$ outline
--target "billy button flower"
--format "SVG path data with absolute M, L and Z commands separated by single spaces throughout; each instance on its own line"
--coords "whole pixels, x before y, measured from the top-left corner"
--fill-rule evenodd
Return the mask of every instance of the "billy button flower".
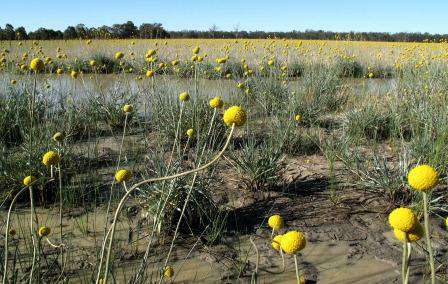
M 118 170 L 115 175 L 115 180 L 120 183 L 125 182 L 126 182 L 132 179 L 132 174 L 129 170 L 123 169 L 119 170 Z
M 165 278 L 169 278 L 168 279 L 173 277 L 174 275 L 174 270 L 172 266 L 166 266 L 164 270 L 163 275 Z
M 57 75 L 62 75 L 64 72 L 65 71 L 61 68 L 58 68 L 56 71 Z
M 189 138 L 193 138 L 195 134 L 195 133 L 194 129 L 190 129 L 192 128 L 188 129 L 186 132 L 186 134 Z
M 212 98 L 209 102 L 210 107 L 215 108 L 215 109 L 218 108 L 222 108 L 223 106 L 223 102 L 221 98 L 222 97 L 217 96 L 217 97 Z
M 190 98 L 190 96 L 188 92 L 183 92 L 179 94 L 179 100 L 183 102 L 185 102 L 189 100 Z
M 283 228 L 284 224 L 284 222 L 281 216 L 279 215 L 273 215 L 269 217 L 268 222 L 269 227 L 271 227 L 273 231 L 277 231 L 282 228 Z
M 64 136 L 61 132 L 57 132 L 53 135 L 52 139 L 56 142 L 62 142 L 64 138 Z
M 437 185 L 438 181 L 438 174 L 435 169 L 428 165 L 419 165 L 410 170 L 408 174 L 408 182 L 411 187 L 416 190 L 425 192 L 431 190 Z
M 294 118 L 296 120 L 294 121 L 300 122 L 302 118 L 303 117 L 299 114 L 296 114 Z
M 424 235 L 424 233 L 422 225 L 419 223 L 418 222 L 414 229 L 407 233 L 402 231 L 398 229 L 394 229 L 393 231 L 396 238 L 402 242 L 406 241 L 407 242 L 415 242 L 421 239 Z
M 114 57 L 115 57 L 116 60 L 119 60 L 123 58 L 124 57 L 124 53 L 122 52 L 116 52 Z
M 193 54 L 197 55 L 199 53 L 200 49 L 200 47 L 199 46 L 195 47 L 192 51 L 193 51 Z
M 49 152 L 45 153 L 42 159 L 42 163 L 47 166 L 57 165 L 60 162 L 61 158 L 59 154 L 53 151 L 47 151 Z
M 36 72 L 39 72 L 43 70 L 45 66 L 43 61 L 39 58 L 34 58 L 30 63 L 30 68 Z
M 30 175 L 31 176 L 26 176 L 23 180 L 23 184 L 26 186 L 28 186 L 37 179 L 34 176 Z
M 426 245 L 429 258 L 430 269 L 431 273 L 431 283 L 434 284 L 436 283 L 436 278 L 434 258 L 434 253 L 432 248 L 430 232 L 429 213 L 428 207 L 429 205 L 428 196 L 428 192 L 434 188 L 438 184 L 439 176 L 436 170 L 432 167 L 428 165 L 423 164 L 415 167 L 409 171 L 408 176 L 408 182 L 412 189 L 422 192 L 423 200 L 424 229 L 425 235 Z
M 389 215 L 389 218 L 388 218 L 390 226 L 394 229 L 396 229 L 405 232 L 409 232 L 413 230 L 418 223 L 417 217 L 415 215 L 413 211 L 407 208 L 401 207 L 403 208 L 398 208 L 393 210 Z
M 40 237 L 44 237 L 48 236 L 51 232 L 51 229 L 50 228 L 45 226 L 41 226 L 38 230 L 38 236 Z
M 305 248 L 306 244 L 306 240 L 304 234 L 298 231 L 289 231 L 281 237 L 280 247 L 282 251 L 288 254 L 290 254 L 294 256 L 296 276 L 297 283 L 301 283 L 301 277 L 299 273 L 297 254 L 300 251 Z
M 283 236 L 284 235 L 276 235 L 273 239 L 271 244 L 274 249 L 278 251 L 279 250 L 280 250 L 281 241 Z
M 224 122 L 227 126 L 231 126 L 235 123 L 235 126 L 241 126 L 245 124 L 247 117 L 245 110 L 242 107 L 238 106 L 233 106 L 225 110 L 223 118 Z
M 91 67 L 96 67 L 97 65 L 97 61 L 95 60 L 91 60 L 90 59 L 89 64 Z
M 128 104 L 125 104 L 123 107 L 123 111 L 125 114 L 129 114 L 129 113 L 133 112 L 133 106 Z
M 151 70 L 147 70 L 146 73 L 146 77 L 150 78 L 154 76 L 154 71 Z
M 73 79 L 77 79 L 79 74 L 78 73 L 77 71 L 72 70 L 70 74 L 70 75 Z

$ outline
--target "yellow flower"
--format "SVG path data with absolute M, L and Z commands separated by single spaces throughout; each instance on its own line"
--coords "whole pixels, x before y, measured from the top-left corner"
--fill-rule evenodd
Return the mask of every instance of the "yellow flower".
M 242 107 L 238 106 L 233 106 L 229 108 L 228 108 L 224 113 L 223 119 L 226 125 L 231 126 L 235 123 L 235 126 L 241 126 L 245 124 L 247 117 L 245 110 Z
M 163 277 L 169 278 L 173 277 L 174 273 L 174 269 L 170 266 L 166 266 L 168 267 L 165 267 L 163 275 L 165 276 Z
M 268 222 L 269 227 L 270 227 L 275 231 L 279 230 L 279 229 L 283 228 L 284 224 L 284 222 L 281 216 L 279 215 L 273 215 L 269 217 Z
M 13 85 L 17 84 L 17 82 L 14 78 L 13 80 L 12 78 L 11 83 Z
M 301 119 L 303 117 L 299 114 L 297 114 L 294 118 L 298 123 Z
M 61 142 L 64 138 L 64 136 L 61 132 L 57 132 L 53 135 L 52 139 L 57 142 Z
M 127 114 L 127 113 L 131 113 L 133 110 L 133 109 L 132 105 L 126 104 L 123 106 L 123 112 Z
M 415 242 L 419 240 L 423 237 L 424 233 L 423 228 L 421 225 L 422 224 L 417 223 L 417 224 L 413 230 L 407 233 L 402 231 L 398 229 L 394 229 L 394 234 L 397 239 L 403 242 L 405 241 L 405 235 L 407 238 L 407 242 Z
M 146 77 L 150 78 L 154 76 L 154 71 L 150 70 L 149 69 L 146 73 Z
M 41 226 L 38 230 L 38 235 L 39 237 L 43 237 L 47 236 L 51 233 L 51 229 L 50 228 L 45 226 Z
M 280 248 L 280 246 L 283 235 L 276 235 L 273 239 L 271 244 L 272 246 L 275 250 L 279 250 Z
M 162 69 L 163 68 L 167 65 L 163 62 L 162 62 L 160 63 L 159 63 L 158 67 Z
M 290 231 L 288 232 L 282 236 L 281 241 L 281 248 L 285 253 L 290 254 L 296 254 L 306 246 L 306 241 L 305 237 L 302 232 L 296 231 Z
M 21 70 L 26 71 L 28 68 L 29 67 L 25 64 L 22 64 L 20 67 Z
M 90 66 L 93 67 L 97 66 L 97 61 L 94 60 L 90 60 L 89 63 Z
M 193 55 L 191 58 L 191 59 L 193 62 L 197 61 L 198 57 L 197 55 Z
M 223 64 L 227 62 L 227 58 L 223 57 L 225 58 L 217 58 L 216 61 L 218 64 Z
M 201 56 L 197 56 L 197 58 L 196 58 L 198 62 L 202 62 L 203 61 L 203 57 Z
M 191 128 L 186 131 L 186 135 L 190 138 L 192 138 L 193 137 L 195 133 L 194 129 Z
M 30 66 L 30 68 L 36 72 L 39 72 L 43 70 L 44 68 L 44 62 L 39 58 L 35 58 L 31 61 Z
M 413 230 L 418 223 L 418 221 L 415 215 L 411 209 L 405 208 L 401 207 L 403 208 L 398 208 L 393 210 L 389 215 L 389 223 L 392 228 L 400 230 L 404 232 L 409 232 Z
M 178 60 L 173 60 L 172 62 L 171 60 L 171 65 L 174 66 L 178 65 L 180 61 Z
M 58 68 L 56 71 L 57 74 L 59 75 L 63 74 L 64 70 L 62 68 Z
M 187 92 L 183 92 L 179 94 L 179 100 L 184 102 L 189 100 L 190 98 L 189 93 Z
M 36 180 L 34 176 L 28 176 L 23 179 L 23 183 L 25 186 L 29 186 L 30 184 Z
M 273 66 L 274 64 L 274 60 L 270 59 L 268 62 L 269 67 L 270 66 Z
M 149 57 L 151 57 L 156 54 L 156 51 L 154 50 L 148 50 L 146 54 L 147 59 Z
M 223 102 L 221 98 L 222 97 L 217 96 L 217 97 L 212 98 L 209 102 L 210 107 L 215 108 L 222 108 L 223 104 Z
M 48 151 L 48 152 L 44 154 L 42 161 L 43 164 L 47 166 L 55 165 L 59 163 L 61 159 L 59 154 L 53 151 Z
M 115 55 L 115 59 L 118 60 L 123 58 L 124 57 L 124 53 L 122 52 L 116 52 Z
M 200 47 L 198 46 L 196 47 L 192 50 L 195 55 L 197 55 L 199 53 L 200 49 Z
M 78 75 L 78 72 L 77 72 L 73 70 L 72 72 L 71 70 L 71 74 L 70 74 L 73 79 L 77 79 Z
M 122 182 L 126 182 L 130 180 L 132 178 L 132 174 L 129 170 L 121 169 L 116 172 L 115 177 L 116 181 L 120 183 Z
M 237 84 L 237 88 L 242 89 L 246 86 L 245 85 L 243 82 L 241 82 Z
M 411 187 L 416 190 L 423 191 L 427 191 L 433 189 L 437 185 L 438 181 L 438 174 L 434 168 L 428 165 L 420 165 L 415 167 L 409 171 L 408 176 L 408 182 Z
M 374 77 L 374 73 L 370 72 L 369 71 L 368 76 L 369 78 L 373 78 Z

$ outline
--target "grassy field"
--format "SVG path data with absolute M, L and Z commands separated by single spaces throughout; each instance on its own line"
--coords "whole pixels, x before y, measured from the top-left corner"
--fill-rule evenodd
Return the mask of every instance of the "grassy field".
M 4 283 L 102 283 L 223 282 L 280 283 L 393 283 L 401 281 L 442 283 L 447 281 L 447 235 L 445 221 L 447 216 L 446 167 L 448 160 L 448 45 L 444 43 L 403 43 L 285 40 L 105 40 L 0 42 L 0 188 L 2 216 L 1 272 Z

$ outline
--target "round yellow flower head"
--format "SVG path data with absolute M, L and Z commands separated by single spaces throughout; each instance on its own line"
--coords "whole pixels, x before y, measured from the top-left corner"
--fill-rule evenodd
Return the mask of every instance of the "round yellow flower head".
M 189 129 L 186 131 L 186 135 L 190 138 L 192 138 L 193 137 L 195 133 L 194 129 Z
M 122 52 L 116 52 L 115 55 L 115 59 L 117 59 L 118 60 L 123 58 L 124 57 L 124 53 Z
M 281 248 L 285 253 L 290 254 L 296 254 L 306 246 L 306 241 L 305 237 L 302 232 L 296 231 L 290 231 L 288 232 L 282 236 L 281 241 Z
M 276 235 L 273 239 L 271 244 L 272 246 L 275 250 L 279 250 L 280 248 L 280 246 L 283 235 Z
M 125 104 L 123 107 L 123 112 L 127 114 L 132 112 L 133 110 L 133 106 L 128 104 Z
M 179 94 L 179 100 L 184 102 L 189 100 L 190 98 L 190 96 L 188 92 L 183 92 Z
M 274 64 L 274 59 L 273 61 L 272 59 L 268 61 L 268 65 L 271 66 L 275 65 Z
M 192 50 L 195 55 L 197 55 L 199 53 L 200 49 L 200 47 L 198 46 L 196 47 Z
M 209 102 L 210 107 L 215 108 L 222 108 L 223 106 L 223 102 L 221 98 L 222 97 L 217 96 L 217 97 L 212 98 Z
M 245 110 L 242 107 L 238 106 L 233 106 L 225 110 L 223 118 L 224 121 L 227 126 L 231 126 L 235 123 L 235 126 L 241 126 L 245 124 L 247 117 Z
M 156 51 L 154 50 L 148 50 L 146 54 L 147 57 L 150 57 L 156 54 Z
M 448 217 L 446 217 L 445 221 L 445 225 L 448 229 Z
M 283 228 L 284 224 L 283 218 L 279 215 L 273 215 L 269 217 L 268 222 L 269 227 L 270 227 L 275 231 L 279 230 L 279 229 Z
M 150 78 L 154 76 L 154 71 L 150 70 L 149 69 L 146 73 L 146 77 Z
M 178 65 L 180 61 L 178 60 L 173 60 L 172 62 L 171 60 L 171 65 L 174 66 Z
M 197 61 L 198 57 L 197 55 L 193 55 L 191 58 L 191 59 L 193 62 Z
M 26 71 L 28 68 L 29 67 L 25 64 L 22 64 L 20 67 L 21 70 Z
M 122 182 L 126 182 L 130 180 L 132 178 L 132 174 L 129 170 L 121 169 L 116 172 L 115 177 L 116 181 L 120 183 Z
M 37 179 L 35 177 L 30 175 L 31 176 L 26 176 L 23 180 L 23 184 L 26 186 L 28 186 Z
M 97 61 L 95 60 L 90 60 L 89 63 L 90 66 L 93 67 L 97 66 Z
M 39 237 L 43 237 L 47 236 L 51 233 L 51 229 L 50 228 L 45 226 L 41 226 L 38 230 L 38 235 Z
M 237 84 L 237 88 L 239 89 L 243 89 L 245 86 L 246 85 L 242 82 L 241 82 Z
M 43 61 L 39 58 L 34 58 L 30 63 L 30 68 L 36 72 L 39 72 L 43 70 L 45 66 Z
M 293 118 L 298 122 L 300 122 L 302 117 L 300 114 L 298 114 Z
M 416 190 L 423 191 L 427 191 L 433 189 L 437 185 L 438 181 L 438 174 L 436 170 L 432 167 L 428 165 L 419 165 L 410 170 L 408 174 L 408 182 L 411 187 Z
M 411 209 L 405 208 L 401 207 L 403 208 L 398 208 L 393 210 L 389 215 L 389 222 L 390 226 L 394 229 L 397 229 L 407 233 L 413 230 L 418 223 L 418 221 L 415 215 Z
M 417 224 L 413 230 L 407 233 L 397 229 L 394 229 L 394 234 L 397 239 L 403 242 L 405 241 L 405 235 L 407 239 L 407 242 L 415 242 L 419 240 L 423 237 L 424 233 L 423 228 L 421 225 L 422 224 L 417 223 Z
M 74 79 L 77 79 L 78 75 L 78 72 L 77 72 L 73 70 L 72 70 L 70 75 L 72 75 L 70 76 Z
M 199 62 L 202 62 L 203 61 L 203 57 L 201 56 L 197 56 L 196 60 Z
M 60 155 L 57 153 L 53 151 L 48 151 L 48 152 L 44 154 L 42 161 L 43 164 L 47 166 L 55 165 L 59 163 L 61 159 Z
M 163 62 L 159 63 L 158 67 L 161 68 L 167 67 L 165 66 L 167 65 Z
M 219 58 L 215 61 L 219 64 L 223 64 L 227 62 L 227 58 Z
M 13 79 L 11 81 L 12 86 L 13 85 L 17 84 L 17 80 Z
M 62 68 L 58 68 L 56 71 L 57 74 L 60 75 L 64 73 L 64 70 Z
M 369 71 L 368 76 L 369 78 L 373 78 L 374 77 L 374 73 L 370 72 Z
M 61 132 L 57 132 L 53 135 L 52 139 L 57 142 L 61 142 L 64 138 L 64 136 Z
M 170 266 L 166 266 L 163 273 L 164 277 L 168 278 L 172 278 L 174 275 L 174 269 Z

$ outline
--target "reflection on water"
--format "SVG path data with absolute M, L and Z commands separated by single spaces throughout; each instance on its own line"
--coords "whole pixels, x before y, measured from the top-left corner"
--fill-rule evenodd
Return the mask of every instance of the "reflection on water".
M 148 78 L 144 77 L 140 80 L 137 80 L 135 75 L 96 74 L 80 76 L 76 81 L 67 75 L 60 76 L 54 75 L 41 75 L 37 77 L 37 81 L 38 93 L 48 95 L 55 95 L 63 93 L 73 93 L 75 99 L 96 95 L 105 96 L 112 94 L 130 94 L 143 95 L 151 93 L 153 89 L 162 90 L 169 95 L 176 95 L 182 91 L 188 91 L 193 94 L 195 89 L 195 84 L 193 78 L 185 79 L 168 76 L 158 76 L 154 78 Z M 344 81 L 355 93 L 383 94 L 393 91 L 397 86 L 397 81 L 394 79 L 354 79 L 344 79 Z M 197 87 L 200 94 L 209 97 L 220 96 L 224 98 L 230 93 L 235 92 L 237 82 L 234 80 L 215 80 L 199 79 Z M 26 76 L 10 74 L 4 74 L 0 80 L 0 91 L 5 94 L 8 88 L 14 88 L 20 91 L 24 89 L 28 91 L 32 88 L 34 78 L 32 75 Z M 303 78 L 299 78 L 288 82 L 288 87 L 292 90 L 296 90 L 300 89 Z M 13 79 L 18 80 L 17 84 L 13 86 L 10 81 Z

